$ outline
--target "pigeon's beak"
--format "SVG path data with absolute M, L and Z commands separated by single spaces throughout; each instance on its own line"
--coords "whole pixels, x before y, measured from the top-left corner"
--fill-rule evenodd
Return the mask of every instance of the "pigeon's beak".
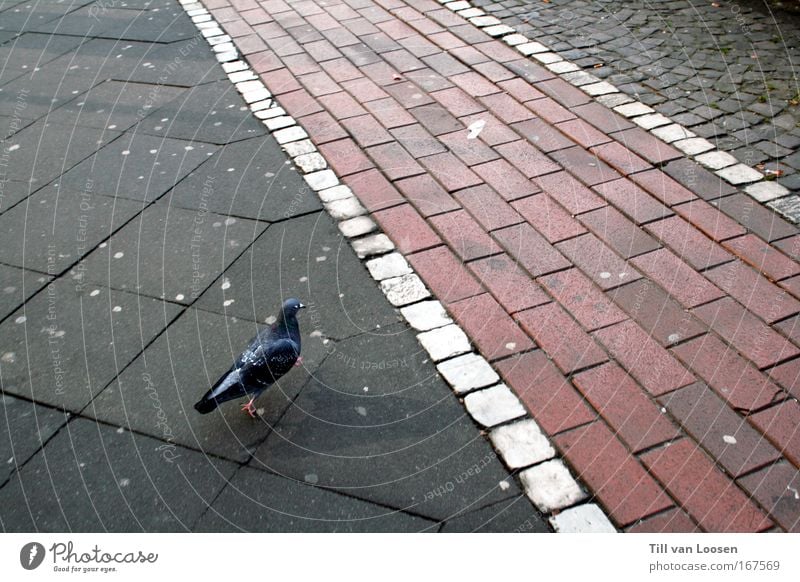
M 302 308 L 306 308 L 306 305 L 301 303 L 299 303 L 298 307 L 302 309 Z

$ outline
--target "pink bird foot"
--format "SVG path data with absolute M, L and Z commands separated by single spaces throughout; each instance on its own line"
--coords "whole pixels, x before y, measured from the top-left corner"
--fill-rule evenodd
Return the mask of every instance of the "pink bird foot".
M 301 356 L 299 356 L 295 363 L 295 367 L 297 367 L 301 366 L 303 361 L 303 357 Z
M 251 418 L 255 418 L 257 414 L 256 408 L 253 403 L 254 403 L 255 398 L 253 398 L 247 403 L 242 405 L 242 411 L 248 413 Z

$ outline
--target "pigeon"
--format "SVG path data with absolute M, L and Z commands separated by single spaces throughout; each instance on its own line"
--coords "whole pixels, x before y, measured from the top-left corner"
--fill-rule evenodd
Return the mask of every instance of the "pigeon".
M 206 414 L 217 408 L 219 404 L 245 396 L 250 396 L 250 400 L 241 409 L 252 417 L 257 416 L 254 402 L 263 391 L 296 366 L 301 364 L 301 339 L 297 314 L 305 305 L 294 297 L 285 301 L 276 322 L 269 327 L 261 330 L 238 357 L 233 365 L 195 405 L 195 409 L 202 414 Z

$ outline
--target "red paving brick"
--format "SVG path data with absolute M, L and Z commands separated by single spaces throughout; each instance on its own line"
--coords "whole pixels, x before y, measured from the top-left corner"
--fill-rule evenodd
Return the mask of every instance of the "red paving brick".
M 685 261 L 698 270 L 703 270 L 732 260 L 734 257 L 719 245 L 708 238 L 692 225 L 680 217 L 675 216 L 666 219 L 648 224 L 645 228 L 669 247 Z
M 423 216 L 427 217 L 461 208 L 459 203 L 434 180 L 429 175 L 422 175 L 395 182 L 396 186 L 403 194 L 418 210 Z
M 526 223 L 517 225 L 494 231 L 493 236 L 505 249 L 513 257 L 535 277 L 570 267 L 569 261 L 548 243 L 547 240 Z
M 604 162 L 596 155 L 578 146 L 557 151 L 550 154 L 552 158 L 586 185 L 591 186 L 621 178 L 620 174 Z
M 419 158 L 447 151 L 446 147 L 419 124 L 410 125 L 392 129 L 390 132 L 395 139 L 415 158 Z
M 485 110 L 485 107 L 460 88 L 455 87 L 430 94 L 453 115 L 456 117 L 461 117 L 467 115 L 474 114 Z
M 611 139 L 604 133 L 596 129 L 591 125 L 581 119 L 573 119 L 556 124 L 555 126 L 575 142 L 586 148 L 588 148 L 609 142 Z
M 565 310 L 555 303 L 551 303 L 518 313 L 514 317 L 523 328 L 547 353 L 564 373 L 569 374 L 578 370 L 606 361 L 608 357 L 593 340 L 568 314 Z
M 637 271 L 594 235 L 590 233 L 555 244 L 556 248 L 565 255 L 597 284 L 604 290 L 608 290 L 642 277 Z
M 666 348 L 678 342 L 703 334 L 707 331 L 707 327 L 672 298 L 658 285 L 648 278 L 643 278 L 639 280 L 617 288 L 609 292 L 609 296 L 654 339 Z
M 646 131 L 637 127 L 613 133 L 612 136 L 626 148 L 634 152 L 652 164 L 662 164 L 672 159 L 682 158 L 683 154 Z
M 693 200 L 698 197 L 678 182 L 660 170 L 656 169 L 651 170 L 631 175 L 630 179 L 668 206 Z
M 642 455 L 641 459 L 652 474 L 663 484 L 669 492 L 700 525 L 705 530 L 711 532 L 755 532 L 767 529 L 773 525 L 767 517 L 731 480 L 715 467 L 711 460 L 690 441 L 684 438 L 680 441 Z
M 342 120 L 341 124 L 364 149 L 375 145 L 394 142 L 392 135 L 388 133 L 372 115 L 363 115 Z
M 542 81 L 536 83 L 536 88 L 564 106 L 574 111 L 577 106 L 589 103 L 591 99 L 587 94 L 560 78 L 556 78 Z
M 483 289 L 478 282 L 457 257 L 445 245 L 432 249 L 412 254 L 407 257 L 413 268 L 442 302 L 450 303 L 482 293 Z
M 736 222 L 707 202 L 702 200 L 696 200 L 683 204 L 673 206 L 674 211 L 700 230 L 711 239 L 718 242 L 745 234 L 746 230 Z
M 451 153 L 443 153 L 426 157 L 419 160 L 426 169 L 450 192 L 472 186 L 475 186 L 482 183 L 481 179 Z
M 572 111 L 580 117 L 605 133 L 610 133 L 635 127 L 630 121 L 606 107 L 596 102 L 590 102 L 578 106 L 572 107 Z
M 403 197 L 387 179 L 376 169 L 371 169 L 364 172 L 348 176 L 343 180 L 351 189 L 365 207 L 372 212 L 380 209 L 398 205 L 404 201 Z
M 797 227 L 780 218 L 776 212 L 772 211 L 745 194 L 735 194 L 711 202 L 719 209 L 765 241 L 771 242 L 794 235 L 798 232 Z
M 800 359 L 796 359 L 770 369 L 768 373 L 771 378 L 775 380 L 789 392 L 796 397 L 800 397 Z
M 625 369 L 652 395 L 658 396 L 694 382 L 695 378 L 671 353 L 660 345 L 637 324 L 630 320 L 593 332 L 593 334 Z
M 525 105 L 535 113 L 539 117 L 552 124 L 574 119 L 575 115 L 552 99 L 547 97 L 527 102 Z
M 696 308 L 691 311 L 725 340 L 760 368 L 767 367 L 800 354 L 800 349 L 776 332 L 730 297 L 726 297 L 716 301 Z
M 796 491 L 800 490 L 800 470 L 786 462 L 781 462 L 756 472 L 738 480 L 738 484 L 768 511 L 771 517 L 787 531 L 794 533 L 800 533 L 800 503 L 797 502 Z
M 539 194 L 515 201 L 512 205 L 529 223 L 551 243 L 559 242 L 587 232 L 586 228 L 573 218 L 551 197 L 543 192 Z
M 464 210 L 456 211 L 431 217 L 430 221 L 433 226 L 447 242 L 451 249 L 465 262 L 501 252 L 501 248 L 471 216 Z
M 318 145 L 348 137 L 347 133 L 340 124 L 336 122 L 332 116 L 326 112 L 321 112 L 301 117 L 299 120 L 302 125 L 314 143 Z
M 487 231 L 491 231 L 520 223 L 524 220 L 517 211 L 486 184 L 455 192 L 454 196 L 482 226 Z
M 632 452 L 636 452 L 649 448 L 679 436 L 678 429 L 630 376 L 616 363 L 610 362 L 578 374 L 572 379 L 575 385 Z
M 509 201 L 528 196 L 536 193 L 541 190 L 533 184 L 521 173 L 514 168 L 505 160 L 501 159 L 472 167 L 472 170 L 476 172 L 484 181 L 495 189 L 505 200 Z
M 773 446 L 741 416 L 733 411 L 714 391 L 704 384 L 699 382 L 669 394 L 660 399 L 661 403 L 695 441 L 699 443 L 728 473 L 736 477 L 754 470 L 780 458 L 780 452 Z
M 635 154 L 626 147 L 616 142 L 612 142 L 592 147 L 590 151 L 620 173 L 626 176 L 633 173 L 647 170 L 653 168 L 650 164 Z
M 385 128 L 390 129 L 415 123 L 415 119 L 396 101 L 391 98 L 386 98 L 373 101 L 366 103 L 365 106 Z
M 621 179 L 595 186 L 593 189 L 636 223 L 640 225 L 670 216 L 672 212 L 660 202 L 634 183 L 627 179 Z
M 539 118 L 536 118 L 511 125 L 514 129 L 543 152 L 548 153 L 558 150 L 575 146 L 574 142 L 559 131 L 551 124 Z
M 606 204 L 600 197 L 578 181 L 566 171 L 561 171 L 537 178 L 536 181 L 544 192 L 548 193 L 573 215 L 578 214 L 602 207 Z
M 782 452 L 784 456 L 796 466 L 800 466 L 800 405 L 797 400 L 791 399 L 769 408 L 750 417 L 751 422 Z
M 471 262 L 467 265 L 483 284 L 509 313 L 513 313 L 550 302 L 550 298 L 530 276 L 523 267 L 511 259 L 508 255 L 502 254 Z
M 776 396 L 782 393 L 779 387 L 746 360 L 712 334 L 707 334 L 672 348 L 672 352 L 734 408 L 745 412 L 762 408 L 772 403 Z
M 373 146 L 366 150 L 377 166 L 381 168 L 386 177 L 393 181 L 425 173 L 425 171 L 406 150 L 399 143 L 394 142 Z
M 603 292 L 590 280 L 577 269 L 572 268 L 539 278 L 538 282 L 564 307 L 571 313 L 584 328 L 590 331 L 626 320 L 627 316 L 609 300 Z
M 685 512 L 678 508 L 674 508 L 656 515 L 642 520 L 628 527 L 625 531 L 629 533 L 694 533 L 702 531 L 691 519 Z
M 521 140 L 496 146 L 495 149 L 500 154 L 526 177 L 531 178 L 554 172 L 560 169 L 555 163 L 548 159 L 546 155 L 524 140 Z
M 559 435 L 554 439 L 556 444 L 576 471 L 578 477 L 588 485 L 614 522 L 619 526 L 624 526 L 649 515 L 671 507 L 672 501 L 638 461 L 625 448 L 602 422 L 595 422 L 589 425 L 577 428 Z
M 751 234 L 725 241 L 722 245 L 772 280 L 780 280 L 800 273 L 800 265 L 759 238 Z
M 723 292 L 668 249 L 662 249 L 637 257 L 631 261 L 635 267 L 655 281 L 686 308 L 690 308 L 724 296 Z
M 533 118 L 534 116 L 532 112 L 507 93 L 498 93 L 478 98 L 478 100 L 496 116 L 504 122 L 510 124 L 525 121 Z
M 363 153 L 363 149 L 350 139 L 344 139 L 320 145 L 319 148 L 320 153 L 325 157 L 331 167 L 338 175 L 342 177 L 367 170 L 374 166 L 368 157 Z
M 434 247 L 442 244 L 441 239 L 411 205 L 407 204 L 402 205 L 376 212 L 372 214 L 383 230 L 393 241 L 400 252 L 406 254 Z
M 502 306 L 488 293 L 485 293 L 450 304 L 449 309 L 455 319 L 462 327 L 481 352 L 487 359 L 492 360 L 532 349 L 534 345 L 530 338 L 525 334 Z
M 720 288 L 735 298 L 749 310 L 770 323 L 777 321 L 800 311 L 800 302 L 785 291 L 769 281 L 746 264 L 738 261 L 707 271 L 706 276 Z
M 660 244 L 613 207 L 609 206 L 580 215 L 577 219 L 623 258 L 628 259 L 660 248 Z
M 440 141 L 463 162 L 470 167 L 497 159 L 500 157 L 497 152 L 480 140 L 476 139 L 468 139 L 468 132 L 465 130 L 439 136 Z
M 585 402 L 578 393 L 541 350 L 536 350 L 496 362 L 495 366 L 502 378 L 517 394 L 531 413 L 533 417 L 546 433 L 552 435 L 595 420 L 598 416 Z

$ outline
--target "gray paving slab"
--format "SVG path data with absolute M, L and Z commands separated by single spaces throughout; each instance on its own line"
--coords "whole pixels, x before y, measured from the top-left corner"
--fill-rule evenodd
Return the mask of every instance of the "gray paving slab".
M 61 188 L 82 193 L 90 183 L 94 192 L 141 201 L 153 201 L 161 196 L 216 152 L 217 147 L 210 144 L 144 135 L 132 131 L 127 133 L 68 171 L 60 179 Z
M 52 277 L 35 272 L 0 264 L 0 321 L 18 308 L 30 297 L 45 285 Z
M 7 10 L 3 11 L 3 16 L 0 20 L 0 31 L 20 31 L 29 30 L 55 20 L 93 1 L 94 0 L 66 0 L 62 2 L 33 0 L 13 5 Z
M 3 213 L 29 196 L 29 195 L 38 188 L 26 181 L 15 181 L 10 180 L 6 181 L 0 181 L 0 214 Z
M 155 112 L 157 108 L 180 96 L 184 89 L 178 87 L 150 84 L 116 81 L 101 82 L 76 99 L 53 111 L 48 117 L 48 121 L 65 125 L 90 127 L 120 131 L 125 131 Z
M 303 365 L 294 369 L 282 378 L 279 383 L 262 394 L 256 402 L 261 415 L 254 420 L 240 410 L 242 402 L 234 401 L 224 404 L 214 412 L 201 416 L 192 406 L 230 366 L 259 328 L 255 323 L 193 309 L 189 309 L 131 364 L 120 377 L 100 394 L 86 410 L 86 414 L 110 423 L 131 428 L 139 432 L 239 462 L 245 462 L 259 443 L 263 440 L 327 355 L 328 350 L 319 339 L 309 339 L 302 314 L 299 322 L 304 333 L 302 348 Z
M 433 365 L 408 328 L 398 326 L 400 333 L 366 334 L 336 343 L 336 350 L 324 361 L 307 386 L 257 451 L 252 466 L 366 500 L 440 520 L 520 494 L 519 488 L 500 463 L 486 440 L 479 433 L 450 389 L 437 374 Z
M 20 131 L 34 122 L 34 120 L 18 117 L 4 116 L 0 116 L 0 138 L 6 140 L 10 138 Z
M 213 212 L 274 222 L 322 208 L 318 197 L 288 164 L 286 157 L 280 150 L 271 136 L 264 136 L 227 145 L 173 189 L 168 198 L 170 204 L 186 208 L 197 209 L 205 206 Z M 212 183 L 211 193 L 205 186 Z
M 551 531 L 546 523 L 524 495 L 522 495 L 473 511 L 469 512 L 452 519 L 447 520 L 443 523 L 440 532 L 445 533 L 541 533 Z
M 120 133 L 112 130 L 56 124 L 40 120 L 17 133 L 6 141 L 5 146 L 8 159 L 6 178 L 10 180 L 28 181 L 36 188 L 43 186 L 77 163 L 90 156 L 104 145 L 119 137 Z
M 21 34 L 0 47 L 0 85 L 26 73 L 30 73 L 56 58 L 78 47 L 85 40 L 79 37 L 56 34 L 41 34 L 32 32 Z
M 97 245 L 141 211 L 142 204 L 135 201 L 91 194 L 61 193 L 56 186 L 46 186 L 0 216 L 0 262 L 31 269 L 52 275 L 60 274 L 79 261 Z
M 77 290 L 75 281 L 60 279 L 52 282 L 0 325 L 0 354 L 14 354 L 3 367 L 2 391 L 73 411 L 79 411 L 127 365 L 179 312 L 178 306 L 88 284 Z
M 111 237 L 105 246 L 96 249 L 87 256 L 82 266 L 86 279 L 118 289 L 189 305 L 268 227 L 264 223 L 172 207 L 165 204 L 155 204 L 147 208 Z
M 160 108 L 150 117 L 142 122 L 139 128 L 140 132 L 161 136 L 220 144 L 225 144 L 266 134 L 266 127 L 253 116 L 233 84 L 228 79 L 191 88 L 179 98 Z
M 338 339 L 349 337 L 366 331 L 373 332 L 399 321 L 401 316 L 389 304 L 327 214 L 319 212 L 272 225 L 244 254 L 223 273 L 199 299 L 196 306 L 200 308 L 263 322 L 264 313 L 270 314 L 275 297 L 299 296 L 309 307 L 307 311 L 309 325 L 322 337 Z
M 186 18 L 178 3 L 162 8 L 157 11 L 120 9 L 113 5 L 104 5 L 102 3 L 78 8 L 59 18 L 28 28 L 31 30 L 44 33 L 55 33 L 85 37 L 108 38 L 118 40 L 148 41 L 155 43 L 164 43 L 187 39 L 199 34 L 192 22 Z
M 422 532 L 435 525 L 429 520 L 341 495 L 286 478 L 244 467 L 236 475 L 198 524 L 197 531 L 212 532 L 233 532 L 238 531 L 261 532 Z
M 3 394 L 0 398 L 0 432 L 3 436 L 0 440 L 0 484 L 4 483 L 17 469 L 21 467 L 68 421 L 68 417 L 64 412 L 35 404 L 29 401 Z M 4 365 L 2 357 L 0 355 L 0 374 Z
M 4 531 L 73 532 L 160 532 L 189 530 L 233 474 L 237 466 L 232 463 L 207 457 L 201 453 L 171 446 L 159 440 L 78 418 L 68 424 L 0 490 L 0 523 Z

